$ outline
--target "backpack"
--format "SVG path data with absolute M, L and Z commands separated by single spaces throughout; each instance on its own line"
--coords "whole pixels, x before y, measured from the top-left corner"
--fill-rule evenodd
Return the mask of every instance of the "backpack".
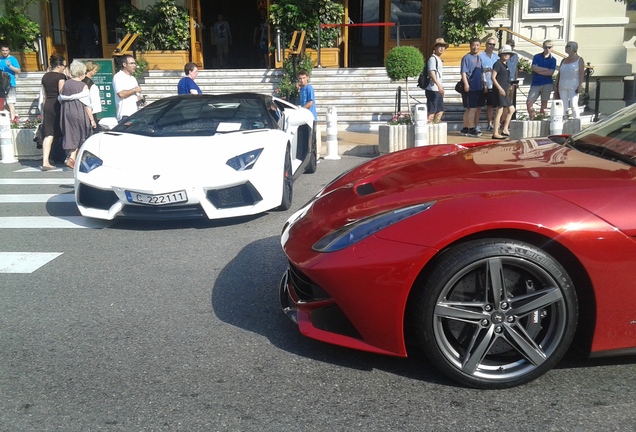
M 417 86 L 421 88 L 421 89 L 425 89 L 429 86 L 431 79 L 430 81 L 430 76 L 428 66 L 428 59 L 425 63 L 424 69 L 420 75 L 419 74 Z M 430 56 L 435 58 L 436 66 L 436 72 L 437 74 L 438 62 L 438 61 L 436 57 L 432 56 Z
M 11 87 L 11 78 L 9 74 L 3 71 L 1 72 L 0 73 L 0 95 L 4 95 L 6 97 L 7 93 L 8 94 Z

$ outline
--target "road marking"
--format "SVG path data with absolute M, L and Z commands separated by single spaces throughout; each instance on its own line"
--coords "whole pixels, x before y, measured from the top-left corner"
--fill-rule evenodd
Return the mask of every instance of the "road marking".
M 60 178 L 48 178 L 36 179 L 32 178 L 28 179 L 7 178 L 3 179 L 0 179 L 0 185 L 74 185 L 74 179 Z
M 0 252 L 0 273 L 31 273 L 61 255 L 63 253 L 44 253 L 22 252 Z
M 75 201 L 74 194 L 7 194 L 3 195 L 0 195 L 0 203 L 74 203 Z
M 41 217 L 0 217 L 0 229 L 4 228 L 15 229 L 34 228 L 38 229 L 47 228 L 86 228 L 99 229 L 106 228 L 115 222 L 88 218 L 81 216 L 43 216 Z
M 42 172 L 40 168 L 38 167 L 26 167 L 28 168 L 23 168 L 15 171 L 13 172 L 20 173 L 27 173 L 38 172 Z M 60 167 L 53 170 L 46 171 L 50 173 L 55 172 L 70 172 L 74 171 L 70 168 L 64 167 Z

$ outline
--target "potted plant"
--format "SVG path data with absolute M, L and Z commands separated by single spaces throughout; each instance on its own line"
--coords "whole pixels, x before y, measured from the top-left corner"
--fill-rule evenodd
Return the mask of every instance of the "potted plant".
M 386 125 L 380 125 L 379 130 L 379 151 L 382 154 L 414 146 L 414 130 L 410 102 L 408 84 L 409 77 L 418 77 L 424 67 L 424 59 L 420 50 L 413 46 L 398 46 L 390 50 L 385 61 L 385 67 L 389 78 L 393 81 L 405 81 L 406 95 L 408 111 L 404 113 L 399 112 L 395 113 L 391 121 Z
M 341 24 L 344 19 L 344 8 L 342 1 L 332 0 L 273 0 L 270 6 L 270 24 L 272 29 L 280 29 L 286 42 L 291 40 L 294 31 L 305 31 L 307 53 L 317 66 L 318 30 L 320 24 Z M 320 36 L 321 66 L 339 66 L 339 38 L 341 33 L 339 28 L 321 29 Z
M 294 66 L 292 59 L 288 58 L 283 61 L 283 66 L 284 72 L 279 81 L 275 84 L 274 94 L 275 96 L 289 101 L 295 103 L 299 96 L 299 87 L 297 83 L 297 79 L 295 75 L 299 69 L 304 69 L 311 74 L 313 64 L 313 60 L 307 55 L 306 55 Z
M 28 17 L 26 10 L 29 6 L 38 0 L 28 0 L 24 1 L 16 0 L 4 0 L 3 4 L 4 8 L 4 12 L 0 17 L 0 40 L 8 44 L 20 64 L 23 71 L 37 71 L 39 67 L 36 54 L 36 41 L 40 31 L 39 25 Z
M 175 0 L 162 0 L 141 10 L 129 4 L 125 4 L 121 7 L 119 21 L 125 28 L 128 33 L 138 33 L 137 48 L 141 52 L 141 56 L 147 63 L 148 69 L 182 69 L 184 64 L 189 61 L 190 36 L 190 17 L 187 9 L 176 5 Z
M 34 141 L 36 130 L 42 119 L 39 115 L 37 117 L 30 119 L 11 121 L 11 132 L 14 149 L 14 155 L 19 160 L 34 160 L 42 157 L 42 151 L 41 147 L 38 147 Z
M 473 8 L 471 0 L 449 0 L 442 8 L 442 35 L 447 42 L 452 45 L 446 52 L 444 56 L 445 63 L 448 65 L 458 65 L 465 54 L 469 51 L 469 47 L 459 45 L 468 44 L 471 39 L 482 36 L 490 22 L 495 16 L 503 11 L 509 6 L 514 5 L 516 0 L 477 0 L 477 5 Z

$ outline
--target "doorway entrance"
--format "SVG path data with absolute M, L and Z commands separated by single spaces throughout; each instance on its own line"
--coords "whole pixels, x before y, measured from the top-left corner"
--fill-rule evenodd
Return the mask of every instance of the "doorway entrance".
M 228 63 L 226 67 L 247 69 L 261 67 L 260 62 L 261 56 L 258 51 L 258 46 L 253 43 L 255 28 L 259 26 L 260 16 L 257 6 L 258 0 L 200 0 L 202 22 L 203 26 L 202 47 L 205 69 L 215 69 L 220 67 L 216 46 L 212 45 L 212 30 L 219 14 L 223 15 L 230 27 L 232 38 L 232 44 L 229 48 L 228 57 Z
M 64 20 L 66 24 L 66 45 L 69 64 L 74 58 L 102 58 L 103 54 L 100 27 L 99 0 L 64 0 Z

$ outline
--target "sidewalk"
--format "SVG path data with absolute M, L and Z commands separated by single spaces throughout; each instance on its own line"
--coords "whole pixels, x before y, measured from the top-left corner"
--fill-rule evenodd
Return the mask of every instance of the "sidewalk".
M 344 155 L 357 156 L 374 157 L 379 155 L 378 148 L 378 131 L 359 132 L 347 131 L 338 131 L 338 155 Z M 447 143 L 456 144 L 489 140 L 491 139 L 490 133 L 484 133 L 480 138 L 473 138 L 461 136 L 459 131 L 449 131 Z M 320 155 L 323 156 L 327 154 L 326 132 L 323 130 L 321 138 L 322 145 Z

